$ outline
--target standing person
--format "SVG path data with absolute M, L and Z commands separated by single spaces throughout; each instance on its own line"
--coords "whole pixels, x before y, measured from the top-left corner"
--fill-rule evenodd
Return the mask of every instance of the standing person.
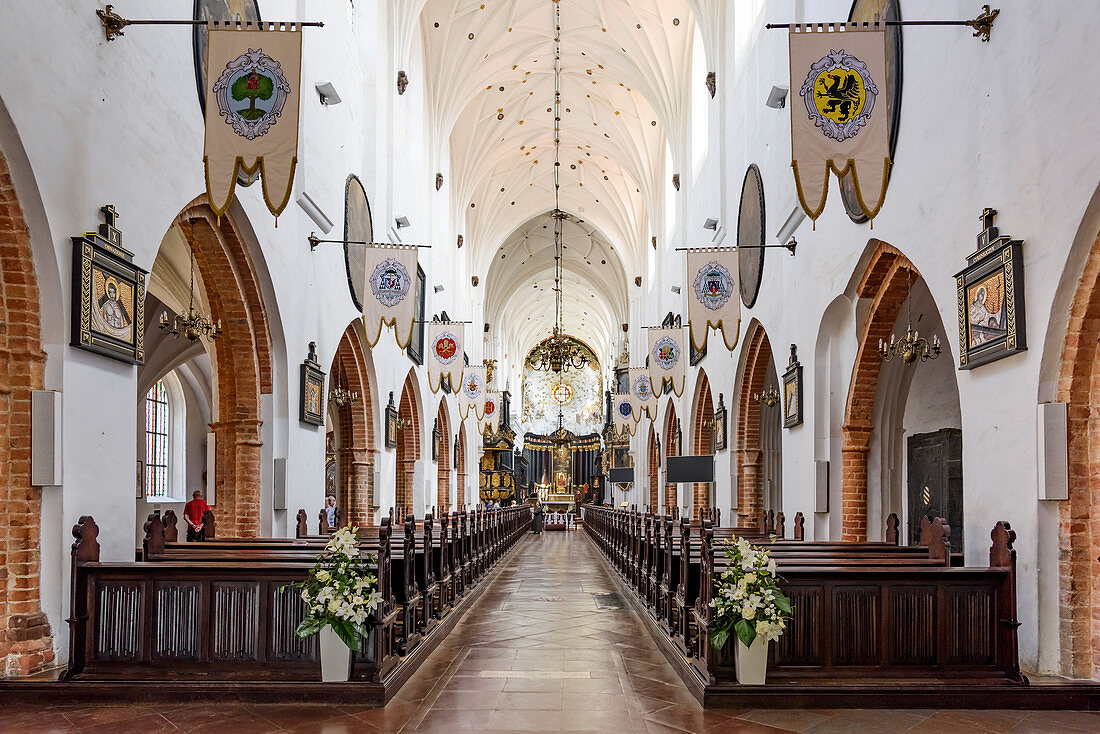
M 326 496 L 324 511 L 326 519 L 327 527 L 335 529 L 339 519 L 338 511 L 336 505 L 336 498 L 332 495 Z
M 196 489 L 193 493 L 193 499 L 187 502 L 184 508 L 184 515 L 187 526 L 187 541 L 192 542 L 205 540 L 205 530 L 203 524 L 203 518 L 206 512 L 211 509 L 202 497 L 202 493 Z
M 544 509 L 540 500 L 536 500 L 536 503 L 533 508 L 533 532 L 537 535 L 541 535 L 543 531 L 544 517 Z

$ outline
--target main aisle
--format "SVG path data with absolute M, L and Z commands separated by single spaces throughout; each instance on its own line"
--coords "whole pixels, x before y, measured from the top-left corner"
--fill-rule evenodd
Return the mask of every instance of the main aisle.
M 0 732 L 51 734 L 63 732 L 241 734 L 288 732 L 304 734 L 495 732 L 605 732 L 627 734 L 833 732 L 937 734 L 941 732 L 1100 732 L 1100 714 L 1079 712 L 975 711 L 789 710 L 767 711 L 703 710 L 678 679 L 635 614 L 620 598 L 593 545 L 579 531 L 550 533 L 525 539 L 503 564 L 473 608 L 393 700 L 384 708 L 342 705 L 241 705 L 193 703 L 184 705 L 57 705 L 49 707 L 12 704 L 0 708 Z

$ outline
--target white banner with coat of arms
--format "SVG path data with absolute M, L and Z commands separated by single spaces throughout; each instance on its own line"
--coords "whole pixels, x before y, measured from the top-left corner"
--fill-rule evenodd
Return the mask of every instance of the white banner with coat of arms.
M 384 326 L 393 326 L 398 346 L 402 349 L 407 348 L 411 340 L 416 313 L 415 280 L 417 269 L 417 247 L 411 246 L 373 244 L 365 246 L 365 272 L 367 281 L 362 289 L 364 329 L 368 346 L 372 348 L 378 343 Z
M 635 431 L 636 422 L 633 418 L 633 413 L 632 398 L 631 393 L 615 393 L 613 403 L 613 425 L 615 433 L 620 436 L 625 433 L 633 436 Z
M 636 422 L 641 420 L 643 411 L 647 411 L 651 421 L 657 417 L 658 394 L 653 390 L 648 369 L 644 367 L 639 368 L 630 368 L 628 372 L 630 385 L 630 393 L 632 397 L 632 406 L 634 410 L 634 418 Z
M 812 25 L 795 25 L 789 36 L 790 52 L 792 139 L 792 166 L 801 207 L 812 220 L 817 220 L 825 206 L 831 170 L 839 177 L 851 175 L 860 208 L 869 219 L 873 219 L 882 206 L 891 166 L 889 150 L 885 46 L 885 32 L 881 30 L 855 30 L 857 24 L 835 24 L 819 28 Z
M 428 370 L 428 384 L 433 393 L 438 392 L 444 376 L 449 380 L 453 390 L 459 383 L 463 365 L 464 335 L 462 323 L 433 321 L 428 324 L 427 334 Z
M 207 59 L 204 162 L 208 202 L 217 217 L 223 216 L 231 204 L 240 172 L 261 174 L 264 201 L 276 218 L 287 205 L 291 194 L 297 159 L 301 56 L 301 28 L 291 25 L 285 30 L 270 29 L 258 30 L 219 29 L 217 21 L 210 21 Z
M 481 420 L 484 414 L 484 407 L 486 396 L 486 368 L 483 364 L 478 366 L 466 366 L 463 371 L 462 380 L 458 393 L 458 411 L 461 420 L 465 420 L 472 411 L 476 420 Z
M 690 251 L 687 255 L 687 270 L 690 295 L 688 299 L 688 316 L 691 341 L 697 351 L 701 351 L 706 347 L 710 328 L 721 331 L 724 344 L 729 351 L 733 351 L 738 341 L 740 324 L 740 302 L 733 273 L 737 270 L 736 251 L 730 248 Z
M 661 392 L 665 380 L 671 381 L 673 390 L 677 397 L 682 396 L 685 380 L 683 327 L 654 327 L 648 329 L 648 369 L 653 390 Z
M 480 423 L 480 432 L 484 435 L 497 433 L 500 427 L 501 401 L 501 396 L 500 392 L 486 392 L 483 405 L 483 412 Z

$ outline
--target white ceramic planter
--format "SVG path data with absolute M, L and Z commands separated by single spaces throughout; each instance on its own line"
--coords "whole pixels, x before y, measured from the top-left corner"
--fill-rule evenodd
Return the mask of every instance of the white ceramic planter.
M 341 639 L 330 625 L 325 625 L 319 632 L 319 640 L 321 664 L 321 677 L 323 682 L 347 682 L 350 676 L 352 660 L 352 651 Z
M 761 636 L 757 636 L 753 641 L 752 645 L 747 647 L 741 640 L 736 638 L 735 671 L 738 682 L 743 685 L 765 685 L 765 680 L 768 655 L 768 642 Z

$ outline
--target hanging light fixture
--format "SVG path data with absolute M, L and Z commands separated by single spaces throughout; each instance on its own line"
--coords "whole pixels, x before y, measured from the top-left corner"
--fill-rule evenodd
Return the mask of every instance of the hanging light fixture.
M 167 311 L 162 311 L 159 322 L 160 331 L 178 338 L 183 335 L 192 343 L 205 336 L 213 340 L 223 332 L 220 318 L 215 325 L 211 316 L 202 315 L 194 310 L 194 275 L 195 261 L 193 248 L 190 253 L 190 274 L 189 303 L 186 316 L 175 315 L 173 319 L 169 320 Z M 191 219 L 191 237 L 190 242 L 194 242 L 193 221 Z
M 911 314 L 911 271 L 907 271 L 907 325 L 905 337 L 898 341 L 893 333 L 888 343 L 879 338 L 879 353 L 884 361 L 890 361 L 896 357 L 906 364 L 914 364 L 918 359 L 922 362 L 936 359 L 941 353 L 941 346 L 937 336 L 933 335 L 931 342 L 924 338 L 920 337 L 918 332 L 913 329 Z
M 560 2 L 554 0 L 554 73 L 553 128 L 554 162 L 553 169 L 554 191 L 554 208 L 551 215 L 554 219 L 555 272 L 554 290 L 555 296 L 555 319 L 552 336 L 535 347 L 529 358 L 529 365 L 536 370 L 558 373 L 572 369 L 583 369 L 589 362 L 587 353 L 575 340 L 564 333 L 562 301 L 563 289 L 563 221 L 570 216 L 561 210 L 559 193 L 560 185 L 561 92 Z
M 767 407 L 774 407 L 779 403 L 781 396 L 775 386 L 771 386 L 762 393 L 754 393 L 753 398 L 755 402 L 760 403 Z
M 334 388 L 330 391 L 329 400 L 338 407 L 345 407 L 350 405 L 358 400 L 358 393 L 349 390 L 341 385 L 339 381 L 339 374 L 336 375 Z

